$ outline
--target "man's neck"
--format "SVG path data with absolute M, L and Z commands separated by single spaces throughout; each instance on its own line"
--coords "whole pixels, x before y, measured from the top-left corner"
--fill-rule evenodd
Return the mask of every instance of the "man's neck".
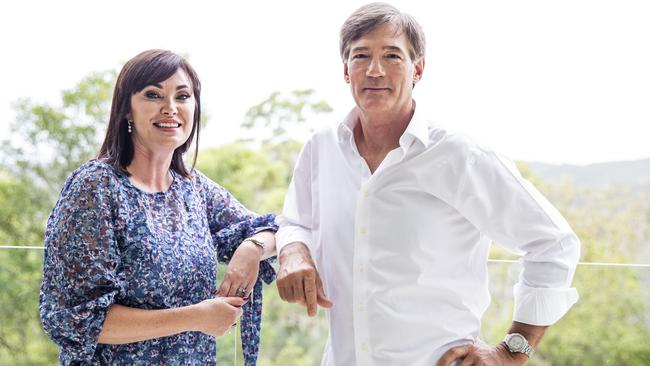
M 399 146 L 399 140 L 408 126 L 415 110 L 412 102 L 406 110 L 392 115 L 380 114 L 373 115 L 359 110 L 358 117 L 358 122 L 354 129 L 354 136 L 356 145 L 360 154 L 367 162 L 371 172 L 374 172 L 381 162 L 389 152 Z

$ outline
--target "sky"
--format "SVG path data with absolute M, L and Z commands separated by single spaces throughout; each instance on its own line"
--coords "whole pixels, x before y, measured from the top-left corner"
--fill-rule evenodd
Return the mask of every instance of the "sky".
M 413 93 L 418 106 L 439 126 L 468 135 L 508 157 L 518 160 L 578 164 L 650 158 L 650 1 L 521 1 L 449 1 L 395 0 L 390 3 L 415 17 L 424 29 L 428 43 L 424 76 Z M 354 105 L 338 52 L 338 32 L 346 17 L 366 1 L 192 1 L 47 1 L 25 0 L 0 2 L 3 85 L 0 89 L 0 139 L 8 137 L 15 115 L 11 106 L 19 97 L 58 105 L 62 90 L 69 89 L 90 72 L 120 68 L 124 62 L 145 49 L 165 48 L 188 56 L 202 80 L 202 104 L 211 121 L 201 134 L 201 147 L 223 145 L 247 134 L 238 127 L 249 107 L 260 102 L 276 90 L 285 93 L 298 89 L 315 88 L 317 98 L 327 101 L 335 110 L 312 125 L 337 124 Z

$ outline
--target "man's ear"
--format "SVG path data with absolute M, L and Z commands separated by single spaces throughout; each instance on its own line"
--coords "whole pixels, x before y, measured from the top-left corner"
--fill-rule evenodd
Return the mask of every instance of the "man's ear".
M 413 82 L 414 86 L 417 82 L 419 82 L 422 77 L 425 65 L 425 60 L 424 55 L 414 62 L 414 69 Z
M 350 79 L 348 70 L 348 66 L 346 62 L 344 64 L 344 78 L 345 82 L 349 84 L 350 83 Z

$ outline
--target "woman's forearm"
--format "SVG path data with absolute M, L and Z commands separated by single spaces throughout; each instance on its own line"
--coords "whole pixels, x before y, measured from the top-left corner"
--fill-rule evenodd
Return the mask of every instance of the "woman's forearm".
M 100 334 L 98 340 L 99 343 L 110 344 L 124 344 L 173 335 L 187 331 L 196 330 L 196 317 L 193 310 L 194 305 L 170 309 L 151 310 L 128 307 L 114 303 L 109 309 Z

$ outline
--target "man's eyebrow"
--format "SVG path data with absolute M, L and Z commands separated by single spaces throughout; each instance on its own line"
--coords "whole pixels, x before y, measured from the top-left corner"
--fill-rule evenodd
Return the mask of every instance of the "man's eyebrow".
M 369 47 L 361 46 L 360 47 L 356 47 L 352 48 L 350 52 L 352 53 L 353 52 L 365 51 L 369 50 Z
M 386 50 L 395 51 L 404 52 L 404 50 L 398 46 L 390 45 L 386 46 L 384 46 L 383 49 Z M 369 47 L 363 46 L 358 46 L 360 47 L 356 47 L 352 48 L 350 52 L 353 53 L 353 52 L 368 51 L 369 49 Z
M 396 46 L 390 45 L 392 46 L 387 46 L 383 47 L 384 50 L 388 50 L 395 51 L 404 52 L 403 49 L 397 46 Z

